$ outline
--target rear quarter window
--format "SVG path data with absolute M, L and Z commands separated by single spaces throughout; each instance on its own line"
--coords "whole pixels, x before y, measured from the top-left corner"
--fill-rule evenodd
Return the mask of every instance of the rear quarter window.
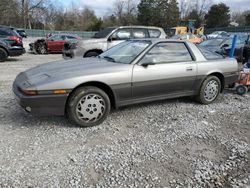
M 207 49 L 199 45 L 196 45 L 206 59 L 209 60 L 224 59 L 224 56 L 219 54 L 219 53 L 214 52 Z
M 159 38 L 161 34 L 161 32 L 157 29 L 150 29 L 148 30 L 149 34 L 149 37 L 152 38 Z

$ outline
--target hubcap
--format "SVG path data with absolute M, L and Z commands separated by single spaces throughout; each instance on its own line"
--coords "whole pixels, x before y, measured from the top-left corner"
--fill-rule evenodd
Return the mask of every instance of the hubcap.
M 217 81 L 213 80 L 212 80 L 208 82 L 205 88 L 204 94 L 205 92 L 205 94 L 204 98 L 208 101 L 212 101 L 216 98 L 219 91 L 219 85 Z
M 94 94 L 88 94 L 80 99 L 76 107 L 76 111 L 78 118 L 86 122 L 95 122 L 99 120 L 103 115 L 105 110 L 105 104 L 104 100 L 100 95 Z

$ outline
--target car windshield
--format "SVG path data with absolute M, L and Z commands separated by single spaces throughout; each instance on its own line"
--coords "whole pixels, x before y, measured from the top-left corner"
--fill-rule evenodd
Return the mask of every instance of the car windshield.
M 203 46 L 218 46 L 222 43 L 224 39 L 215 39 L 211 40 L 207 40 L 201 43 L 200 45 Z
M 104 38 L 108 36 L 108 34 L 109 34 L 116 28 L 107 28 L 105 29 L 100 31 L 93 36 L 93 38 Z
M 117 45 L 98 56 L 100 58 L 106 59 L 108 61 L 116 63 L 129 64 L 140 54 L 152 43 L 149 41 L 141 41 L 143 40 L 138 41 L 132 40 L 133 41 L 129 41 L 123 42 Z

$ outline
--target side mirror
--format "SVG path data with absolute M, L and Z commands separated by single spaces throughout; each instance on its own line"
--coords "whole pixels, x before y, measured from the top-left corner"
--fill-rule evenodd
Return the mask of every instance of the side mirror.
M 147 67 L 150 65 L 155 65 L 155 59 L 153 57 L 149 57 L 145 56 L 141 61 L 139 64 L 140 66 Z
M 229 47 L 229 44 L 224 44 L 223 43 L 222 48 L 226 48 Z

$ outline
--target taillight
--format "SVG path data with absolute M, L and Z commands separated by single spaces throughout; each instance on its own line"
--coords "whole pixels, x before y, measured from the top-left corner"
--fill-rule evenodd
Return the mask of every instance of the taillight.
M 14 36 L 10 36 L 9 38 L 10 40 L 14 40 L 17 44 L 19 44 L 23 41 L 22 40 L 20 37 Z

